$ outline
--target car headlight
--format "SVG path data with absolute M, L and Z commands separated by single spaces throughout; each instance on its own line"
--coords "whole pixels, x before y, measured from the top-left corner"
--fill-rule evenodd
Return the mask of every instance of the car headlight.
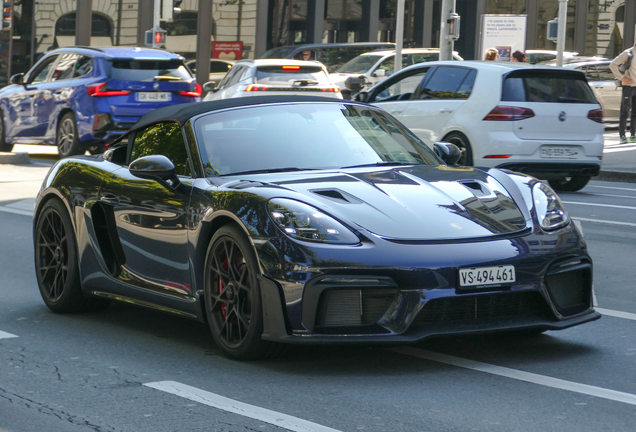
M 269 215 L 279 228 L 289 236 L 296 239 L 313 242 L 343 244 L 356 244 L 360 242 L 359 238 L 344 225 L 310 205 L 297 201 L 289 199 L 277 198 L 269 201 L 268 206 Z
M 538 220 L 544 230 L 554 230 L 565 226 L 570 223 L 570 218 L 557 194 L 548 186 L 541 182 L 539 182 L 534 185 L 532 190 L 533 194 L 534 206 Z

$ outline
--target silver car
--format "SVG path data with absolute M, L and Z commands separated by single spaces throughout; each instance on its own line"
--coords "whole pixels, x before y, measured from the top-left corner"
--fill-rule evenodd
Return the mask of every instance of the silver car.
M 614 82 L 615 78 L 609 67 L 612 60 L 599 57 L 574 57 L 565 59 L 563 67 L 583 71 L 586 75 L 587 80 L 603 110 L 603 118 L 605 123 L 614 123 L 619 121 L 622 90 Z M 552 64 L 552 62 L 541 64 Z

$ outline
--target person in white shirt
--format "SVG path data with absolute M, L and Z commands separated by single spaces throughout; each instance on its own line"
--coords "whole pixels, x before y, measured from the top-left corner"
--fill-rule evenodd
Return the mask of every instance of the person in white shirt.
M 622 95 L 619 124 L 619 129 L 620 141 L 622 144 L 627 143 L 636 143 L 636 61 L 632 61 L 628 69 L 621 73 L 619 69 L 619 65 L 625 64 L 631 55 L 633 60 L 635 46 L 624 51 L 620 54 L 611 62 L 610 67 L 614 75 L 622 84 Z M 626 136 L 626 128 L 627 118 L 630 117 L 631 110 L 630 135 L 629 141 Z

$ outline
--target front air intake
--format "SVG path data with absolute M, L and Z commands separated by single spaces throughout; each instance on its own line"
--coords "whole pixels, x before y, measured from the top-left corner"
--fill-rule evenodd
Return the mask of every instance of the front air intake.
M 324 291 L 320 298 L 316 320 L 316 328 L 347 328 L 373 325 L 384 315 L 397 296 L 399 290 L 393 289 L 386 289 L 368 288 L 366 289 L 335 289 Z

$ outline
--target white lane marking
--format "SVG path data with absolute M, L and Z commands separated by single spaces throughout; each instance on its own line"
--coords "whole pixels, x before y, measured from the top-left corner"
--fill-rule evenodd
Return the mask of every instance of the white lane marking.
M 632 313 L 612 310 L 601 308 L 595 307 L 595 310 L 601 313 L 601 314 L 620 318 L 636 321 L 636 314 Z
M 586 203 L 578 202 L 562 201 L 563 203 L 573 205 L 581 205 L 592 206 L 601 207 L 616 208 L 627 209 L 636 210 L 636 207 L 629 206 L 625 206 L 606 204 Z
M 32 211 L 28 211 L 6 207 L 0 206 L 0 212 L 3 212 L 17 214 L 22 215 L 29 216 L 33 217 L 33 213 Z
M 585 195 L 589 196 L 608 197 L 624 198 L 629 199 L 636 199 L 636 196 L 614 195 L 616 194 L 595 193 L 588 193 Z
M 595 188 L 612 189 L 620 190 L 631 191 L 636 192 L 636 188 L 627 188 L 621 187 L 607 186 L 603 186 L 592 184 L 590 184 L 585 187 L 587 188 L 591 187 Z
M 169 393 L 197 402 L 219 409 L 267 423 L 292 431 L 303 432 L 340 432 L 340 431 L 298 418 L 234 400 L 190 386 L 178 382 L 170 381 L 162 381 L 143 384 L 145 386 Z
M 11 338 L 17 338 L 18 336 L 13 334 L 1 331 L 0 332 L 0 339 Z
M 614 225 L 627 226 L 636 227 L 636 223 L 622 222 L 614 221 L 600 220 L 584 218 L 576 217 L 571 217 L 576 221 L 591 222 L 595 223 L 608 224 Z
M 389 351 L 464 368 L 545 386 L 615 401 L 636 405 L 636 395 L 560 379 L 490 364 L 461 358 L 410 347 L 388 348 Z

